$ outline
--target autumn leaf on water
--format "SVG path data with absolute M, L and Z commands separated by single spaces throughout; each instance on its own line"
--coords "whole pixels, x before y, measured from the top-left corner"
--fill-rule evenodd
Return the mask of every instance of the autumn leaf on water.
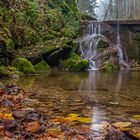
M 132 117 L 136 118 L 140 118 L 140 115 L 135 115 Z
M 91 118 L 77 117 L 80 115 L 76 114 L 69 114 L 68 117 L 62 118 L 57 118 L 52 120 L 52 122 L 62 122 L 60 123 L 67 122 L 72 122 L 76 121 L 84 123 L 92 123 L 93 121 L 93 119 Z
M 12 114 L 13 113 L 5 114 L 0 113 L 0 120 L 9 119 L 10 120 L 14 120 L 14 118 Z
M 137 133 L 134 132 L 129 133 L 136 138 L 140 139 L 140 132 L 135 132 Z
M 76 114 L 69 114 L 68 117 L 78 117 L 80 115 Z
M 138 121 L 140 121 L 140 115 L 134 115 L 133 118 Z
M 0 126 L 0 132 L 4 130 L 4 126 Z
M 35 133 L 39 131 L 40 127 L 40 125 L 38 121 L 35 121 L 27 123 L 26 128 L 26 130 L 31 131 L 29 132 Z
M 127 127 L 131 125 L 131 122 L 115 122 L 117 123 L 113 123 L 112 125 L 118 128 L 123 128 Z
M 77 117 L 77 121 L 85 123 L 92 123 L 93 121 L 93 119 L 91 118 L 87 118 Z

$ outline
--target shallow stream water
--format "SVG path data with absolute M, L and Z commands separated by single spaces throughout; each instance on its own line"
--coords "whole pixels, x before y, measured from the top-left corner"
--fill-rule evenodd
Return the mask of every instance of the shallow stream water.
M 51 119 L 57 117 L 65 117 L 69 114 L 79 114 L 79 116 L 84 117 L 93 118 L 93 124 L 90 124 L 90 127 L 94 127 L 94 123 L 96 123 L 104 121 L 111 123 L 118 122 L 132 122 L 132 127 L 140 127 L 140 120 L 134 118 L 134 115 L 140 115 L 140 72 L 135 72 L 123 71 L 111 73 L 101 72 L 85 72 L 79 73 L 61 72 L 57 72 L 53 72 L 49 75 L 46 75 L 34 77 L 28 77 L 22 78 L 18 80 L 6 80 L 5 83 L 15 83 L 19 85 L 25 89 L 28 93 L 31 99 L 35 101 L 29 106 L 36 108 L 41 111 L 47 116 Z

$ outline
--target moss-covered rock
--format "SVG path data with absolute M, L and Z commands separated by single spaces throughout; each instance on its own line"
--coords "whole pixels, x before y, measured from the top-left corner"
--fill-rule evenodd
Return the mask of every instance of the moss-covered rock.
M 17 58 L 13 60 L 12 65 L 13 66 L 19 70 L 19 71 L 24 73 L 25 74 L 35 74 L 36 72 L 31 62 L 24 58 Z
M 98 46 L 98 48 L 105 48 L 109 47 L 109 41 L 104 37 L 99 41 Z
M 116 70 L 116 66 L 111 62 L 105 62 L 102 68 L 101 69 L 101 70 L 106 71 L 112 71 Z
M 51 68 L 45 61 L 41 61 L 41 62 L 35 65 L 34 66 L 35 69 L 37 73 L 41 73 L 44 72 L 52 70 L 51 69 Z
M 88 67 L 89 63 L 87 60 L 81 60 L 80 56 L 76 54 L 73 55 L 68 59 L 62 62 L 62 65 L 65 70 L 76 71 L 80 71 L 84 70 Z

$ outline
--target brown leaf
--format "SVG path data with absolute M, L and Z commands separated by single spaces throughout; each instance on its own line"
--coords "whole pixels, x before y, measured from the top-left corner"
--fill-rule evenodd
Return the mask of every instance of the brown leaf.
M 112 125 L 118 128 L 123 128 L 127 127 L 131 125 L 131 122 L 115 122 L 117 123 L 113 123 Z
M 26 130 L 31 132 L 34 133 L 38 132 L 40 128 L 40 123 L 38 121 L 35 121 L 27 123 L 26 128 Z

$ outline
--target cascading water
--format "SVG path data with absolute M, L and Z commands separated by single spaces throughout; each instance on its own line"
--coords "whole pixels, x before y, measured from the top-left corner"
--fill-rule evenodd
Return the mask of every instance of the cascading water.
M 96 59 L 99 55 L 98 50 L 99 42 L 104 38 L 105 38 L 101 33 L 101 23 L 99 22 L 92 22 L 94 23 L 90 23 L 87 28 L 87 31 L 85 36 L 80 43 L 80 48 L 83 59 L 85 59 L 89 61 L 89 69 L 92 70 L 99 70 L 101 68 L 101 64 L 99 68 L 99 64 L 98 66 L 99 59 L 97 63 L 97 59 Z M 113 45 L 113 42 L 111 47 L 116 49 L 118 54 L 118 60 L 120 65 L 126 68 L 129 68 L 129 66 L 125 61 L 125 59 L 124 59 L 126 55 L 124 49 L 121 44 L 120 37 L 120 26 L 119 21 L 118 19 L 117 32 L 117 40 L 116 45 Z
M 123 47 L 122 47 L 120 39 L 120 26 L 119 21 L 118 19 L 117 28 L 117 41 L 116 46 L 118 50 L 119 62 L 119 64 L 125 66 L 127 68 L 129 68 L 129 65 L 125 62 L 124 57 Z M 125 53 L 125 55 L 126 55 L 126 54 Z
M 87 34 L 81 42 L 80 44 L 80 48 L 82 55 L 83 59 L 89 60 L 89 66 L 90 70 L 98 70 L 98 68 L 97 68 L 95 59 L 97 55 L 97 49 L 99 41 L 103 38 L 103 35 L 100 34 L 101 30 L 101 26 L 100 23 L 91 23 L 90 25 L 89 23 L 87 30 Z

